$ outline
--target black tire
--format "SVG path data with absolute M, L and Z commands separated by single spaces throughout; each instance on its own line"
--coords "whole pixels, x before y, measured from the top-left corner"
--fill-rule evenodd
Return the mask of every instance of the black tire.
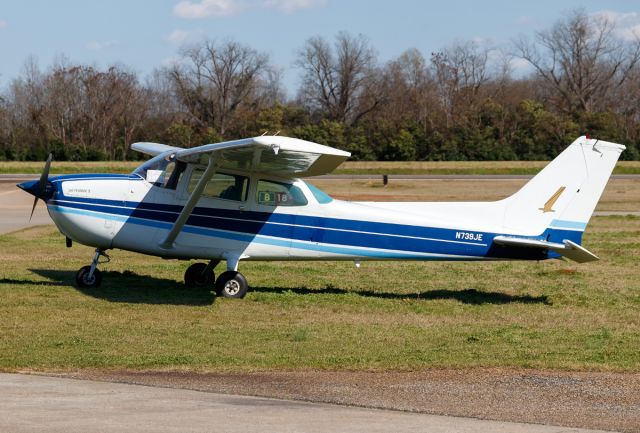
M 77 287 L 82 288 L 98 288 L 101 284 L 102 278 L 101 271 L 97 267 L 94 271 L 92 278 L 89 277 L 91 266 L 85 266 L 80 268 L 76 274 L 75 279 Z
M 228 298 L 244 298 L 248 290 L 248 284 L 246 278 L 241 273 L 234 271 L 226 271 L 219 276 L 215 283 L 215 287 L 217 296 Z
M 213 284 L 215 280 L 215 275 L 212 269 L 207 272 L 205 276 L 203 273 L 207 265 L 203 263 L 194 263 L 185 271 L 184 278 L 185 286 L 193 288 L 210 288 Z

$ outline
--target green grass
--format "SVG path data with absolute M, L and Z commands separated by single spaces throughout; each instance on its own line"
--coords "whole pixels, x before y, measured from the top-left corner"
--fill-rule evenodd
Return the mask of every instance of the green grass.
M 90 260 L 91 250 L 85 247 L 64 248 L 64 238 L 51 227 L 38 227 L 0 237 L 0 370 L 105 368 L 218 370 L 229 371 L 312 369 L 345 370 L 405 370 L 438 367 L 505 366 L 581 370 L 639 371 L 640 359 L 640 218 L 628 217 L 595 217 L 587 233 L 585 245 L 603 258 L 600 262 L 582 265 L 559 261 L 480 263 L 412 262 L 364 262 L 359 270 L 349 262 L 246 262 L 240 266 L 253 289 L 244 300 L 216 299 L 210 292 L 185 289 L 180 281 L 188 262 L 167 261 L 122 251 L 112 251 L 112 263 L 103 266 L 103 286 L 98 289 L 76 289 L 72 284 L 75 271 Z
M 531 175 L 535 174 L 546 165 L 549 161 L 457 161 L 423 162 L 400 161 L 394 162 L 369 162 L 347 161 L 335 170 L 334 174 L 353 174 L 376 175 L 389 174 L 480 175 L 492 174 L 507 175 Z M 129 173 L 142 163 L 139 161 L 127 162 L 112 161 L 86 162 L 53 161 L 51 169 L 51 174 L 90 173 Z M 44 163 L 42 162 L 0 161 L 0 174 L 14 174 L 18 173 L 33 174 L 41 173 Z M 620 161 L 614 170 L 614 174 L 640 174 L 640 161 Z

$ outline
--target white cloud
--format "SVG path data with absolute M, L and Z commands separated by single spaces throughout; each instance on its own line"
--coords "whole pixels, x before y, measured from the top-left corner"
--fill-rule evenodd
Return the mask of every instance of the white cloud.
M 0 30 L 5 28 L 9 25 L 8 24 L 6 21 L 2 20 L 0 20 Z
M 632 41 L 640 38 L 640 12 L 631 12 L 625 13 L 613 11 L 600 11 L 593 14 L 593 16 L 602 18 L 614 24 L 615 24 L 615 35 L 623 40 Z
M 235 0 L 201 0 L 199 1 L 183 0 L 176 4 L 173 10 L 173 14 L 178 17 L 188 19 L 196 19 L 205 18 L 213 16 L 225 16 L 232 15 L 238 12 L 243 8 L 241 4 Z
M 173 15 L 181 18 L 190 19 L 198 19 L 212 17 L 230 16 L 248 10 L 254 10 L 262 8 L 276 10 L 285 13 L 291 13 L 301 10 L 312 8 L 325 6 L 329 0 L 181 0 L 173 7 Z
M 477 36 L 471 38 L 471 42 L 477 46 L 480 47 L 489 47 L 495 45 L 495 43 L 493 39 L 488 37 L 483 37 Z
M 117 41 L 111 40 L 102 42 L 98 41 L 91 41 L 87 43 L 86 47 L 87 49 L 97 51 L 107 49 L 117 45 Z
M 270 9 L 275 9 L 286 13 L 290 13 L 294 12 L 298 10 L 307 9 L 317 7 L 325 6 L 328 0 L 265 0 L 263 4 L 264 7 Z
M 180 29 L 172 31 L 167 38 L 167 39 L 170 43 L 179 45 L 184 43 L 189 39 L 190 35 L 189 31 L 179 30 Z

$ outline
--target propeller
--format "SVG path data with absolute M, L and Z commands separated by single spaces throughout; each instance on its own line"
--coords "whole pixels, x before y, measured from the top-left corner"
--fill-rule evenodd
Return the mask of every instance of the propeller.
M 35 197 L 32 208 L 30 217 L 29 222 L 31 222 L 37 203 L 39 199 L 45 196 L 46 187 L 48 179 L 50 167 L 52 159 L 52 154 L 50 153 L 47 159 L 38 183 L 37 186 L 37 190 L 35 187 L 31 192 Z

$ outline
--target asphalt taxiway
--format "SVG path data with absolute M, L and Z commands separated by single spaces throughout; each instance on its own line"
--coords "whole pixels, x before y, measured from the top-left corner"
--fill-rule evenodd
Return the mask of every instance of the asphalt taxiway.
M 220 394 L 187 390 L 20 374 L 0 374 L 0 431 L 7 433 L 48 432 L 54 433 L 117 432 L 141 433 L 152 432 L 233 432 L 252 433 L 285 432 L 308 433 L 325 432 L 362 433 L 389 432 L 400 433 L 407 432 L 452 433 L 476 432 L 515 433 L 584 433 L 597 431 L 582 429 L 442 416 L 395 411 Z

